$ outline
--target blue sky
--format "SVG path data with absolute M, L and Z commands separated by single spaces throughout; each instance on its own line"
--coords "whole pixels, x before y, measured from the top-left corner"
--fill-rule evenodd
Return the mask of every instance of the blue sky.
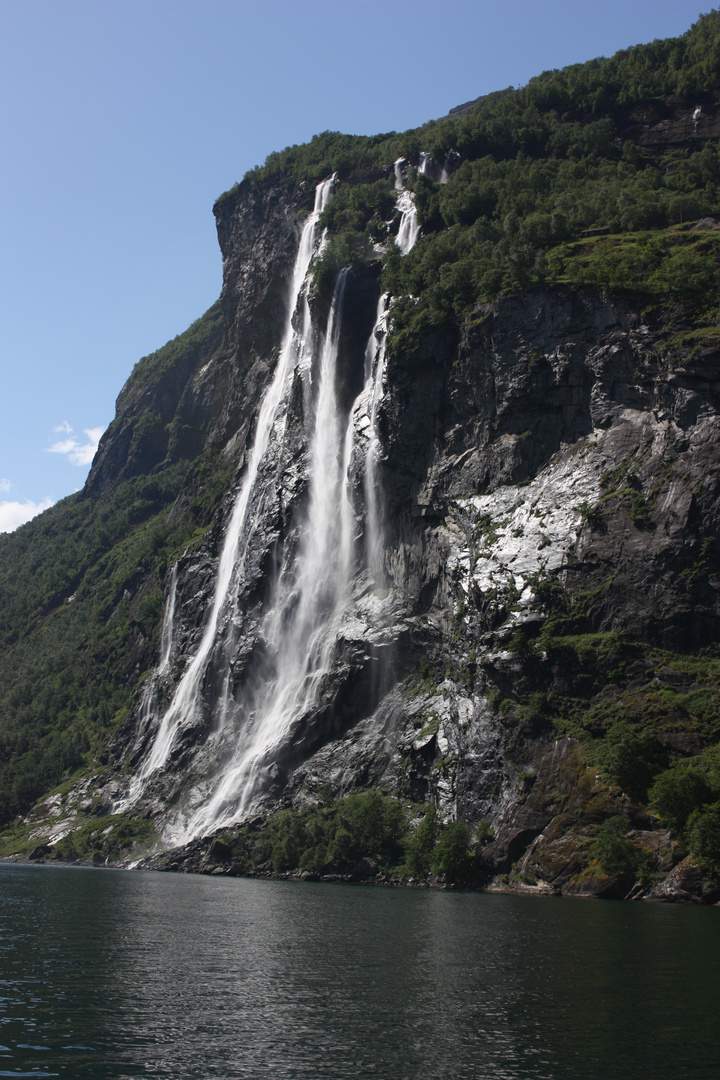
M 327 129 L 366 134 L 412 127 L 482 93 L 525 82 L 539 72 L 685 31 L 698 16 L 698 0 L 607 0 L 603 1 L 481 0 L 163 0 L 0 0 L 0 359 L 0 532 L 83 485 L 97 438 L 113 417 L 115 398 L 136 361 L 182 331 L 216 300 L 221 287 L 221 265 L 211 209 L 215 198 L 271 152 Z

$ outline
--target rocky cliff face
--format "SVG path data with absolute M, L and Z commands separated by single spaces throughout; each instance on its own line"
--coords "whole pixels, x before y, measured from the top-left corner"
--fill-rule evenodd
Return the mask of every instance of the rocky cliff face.
M 715 559 L 719 501 L 718 352 L 683 344 L 665 316 L 595 290 L 535 289 L 476 310 L 459 337 L 447 330 L 427 333 L 410 356 L 388 349 L 376 416 L 360 402 L 368 344 L 382 345 L 382 327 L 372 336 L 379 286 L 375 265 L 367 262 L 347 279 L 337 357 L 337 398 L 354 443 L 348 472 L 356 544 L 349 591 L 334 625 L 331 655 L 309 704 L 288 729 L 256 791 L 253 812 L 310 804 L 327 784 L 337 796 L 368 784 L 419 802 L 434 800 L 442 817 L 492 825 L 495 839 L 482 852 L 488 874 L 512 871 L 537 888 L 623 894 L 623 876 L 597 882 L 581 876 L 593 828 L 608 815 L 628 812 L 635 835 L 665 872 L 677 862 L 676 843 L 650 819 L 641 800 L 604 778 L 582 745 L 611 723 L 650 710 L 657 747 L 700 749 L 709 734 L 696 719 L 669 703 L 698 689 L 698 676 L 668 657 L 701 650 L 718 639 L 720 588 Z M 172 649 L 114 745 L 114 760 L 136 776 L 150 753 L 160 723 L 200 645 L 212 605 L 223 544 L 249 462 L 263 401 L 280 356 L 290 282 L 304 216 L 312 209 L 313 187 L 289 181 L 242 186 L 216 210 L 224 268 L 222 341 L 214 333 L 182 371 L 170 367 L 138 395 L 126 387 L 87 484 L 95 495 L 133 462 L 165 461 L 176 430 L 188 430 L 187 456 L 215 449 L 236 471 L 222 511 L 202 546 L 180 560 L 165 595 Z M 106 806 L 142 808 L 168 844 L 192 837 L 186 823 L 210 795 L 218 764 L 231 758 L 238 729 L 254 723 L 253 703 L 268 663 L 266 625 L 282 578 L 302 547 L 310 496 L 313 382 L 299 365 L 252 493 L 254 516 L 243 565 L 220 623 L 226 646 L 216 649 L 198 685 L 200 706 L 181 724 L 166 760 L 137 787 L 115 778 L 99 792 Z M 376 482 L 381 511 L 381 570 L 368 570 L 368 441 L 376 431 Z M 153 450 L 140 450 L 130 421 L 140 414 L 157 415 L 164 435 Z M 328 308 L 313 306 L 315 338 L 324 334 Z M 217 718 L 233 702 L 230 726 Z

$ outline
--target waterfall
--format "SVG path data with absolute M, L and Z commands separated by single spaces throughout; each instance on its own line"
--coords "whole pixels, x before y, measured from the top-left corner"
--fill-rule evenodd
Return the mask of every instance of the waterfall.
M 165 607 L 161 634 L 160 653 L 160 662 L 156 672 L 156 676 L 163 675 L 168 668 L 172 651 L 178 568 L 178 559 L 172 567 L 167 600 Z
M 377 422 L 379 405 L 382 398 L 389 303 L 389 294 L 383 294 L 379 299 L 375 323 L 366 350 L 366 388 L 371 389 L 370 404 L 370 425 L 364 477 L 366 514 L 366 556 L 369 573 L 376 584 L 380 584 L 384 576 L 383 553 L 383 525 L 380 502 L 377 490 L 377 469 L 380 445 Z
M 262 402 L 257 420 L 256 431 L 245 474 L 239 487 L 226 531 L 216 574 L 213 602 L 197 652 L 187 668 L 159 725 L 151 750 L 137 773 L 130 791 L 130 800 L 139 794 L 148 778 L 162 768 L 168 760 L 179 729 L 191 723 L 196 713 L 201 685 L 218 633 L 222 614 L 226 606 L 233 581 L 237 576 L 254 522 L 248 519 L 248 509 L 259 467 L 277 427 L 282 421 L 280 406 L 286 394 L 288 380 L 304 351 L 310 328 L 310 318 L 304 286 L 315 246 L 316 225 L 331 196 L 335 181 L 334 176 L 320 183 L 316 189 L 314 207 L 303 228 L 293 272 L 283 344 L 273 378 Z M 299 333 L 294 329 L 293 320 L 300 301 L 302 304 L 302 329 Z
M 434 171 L 434 163 L 430 154 L 425 152 L 420 152 L 419 158 L 418 171 L 420 173 L 429 176 L 433 179 Z
M 347 482 L 355 452 L 364 455 L 365 549 L 368 577 L 383 582 L 383 518 L 376 477 L 380 450 L 378 415 L 383 389 L 389 296 L 381 296 L 365 359 L 365 385 L 348 415 L 341 406 L 337 383 L 341 325 L 348 272 L 344 270 L 337 277 L 324 334 L 314 343 L 308 295 L 311 259 L 321 251 L 326 237 L 316 238 L 317 222 L 333 191 L 334 177 L 317 186 L 314 209 L 304 225 L 292 278 L 285 331 L 276 368 L 257 415 L 255 434 L 227 523 L 215 575 L 213 593 L 195 650 L 154 733 L 154 739 L 131 784 L 122 808 L 138 799 L 149 781 L 167 767 L 182 732 L 195 727 L 205 732 L 193 753 L 196 780 L 167 830 L 164 838 L 178 844 L 229 825 L 247 816 L 284 766 L 293 747 L 304 737 L 311 716 L 328 707 L 324 695 L 334 663 L 340 662 L 356 566 L 356 519 Z M 298 376 L 304 387 L 307 449 L 296 466 L 307 473 L 307 504 L 276 551 L 277 565 L 270 579 L 270 593 L 247 638 L 244 604 L 246 575 L 252 573 L 250 541 L 277 493 L 272 470 L 282 458 L 291 392 Z M 171 573 L 161 639 L 159 665 L 142 700 L 142 731 L 152 730 L 152 687 L 169 669 L 173 646 L 178 565 Z M 397 242 L 405 255 L 420 235 L 412 193 L 403 189 L 403 158 L 396 163 L 397 205 L 402 215 Z M 251 642 L 252 664 L 235 668 L 240 639 Z
M 441 184 L 445 184 L 449 179 L 451 172 L 451 168 L 455 159 L 459 159 L 459 155 L 454 151 L 450 149 L 445 156 L 442 168 L 437 165 L 429 153 L 421 152 L 419 156 L 418 172 L 425 175 Z
M 417 213 L 413 198 L 412 193 L 403 190 L 397 200 L 397 208 L 402 214 L 396 241 L 401 252 L 404 256 L 410 251 L 420 236 L 420 227 L 417 221 Z
M 249 811 L 275 761 L 279 748 L 292 742 L 293 731 L 317 704 L 322 684 L 330 669 L 340 621 L 347 602 L 352 576 L 353 551 L 352 512 L 347 491 L 346 476 L 351 446 L 340 412 L 335 382 L 343 301 L 347 272 L 342 270 L 337 280 L 319 363 L 314 421 L 309 452 L 309 505 L 295 562 L 279 576 L 272 605 L 265 618 L 262 632 L 269 664 L 252 696 L 252 704 L 230 760 L 213 780 L 214 790 L 191 817 L 183 831 L 182 840 L 210 832 L 242 818 Z
M 420 227 L 417 221 L 417 213 L 412 193 L 404 189 L 404 167 L 407 163 L 405 158 L 398 158 L 394 164 L 395 180 L 395 189 L 400 192 L 396 201 L 397 210 L 402 214 L 396 242 L 402 254 L 407 254 L 415 244 L 420 235 Z M 421 160 L 429 155 L 421 155 Z

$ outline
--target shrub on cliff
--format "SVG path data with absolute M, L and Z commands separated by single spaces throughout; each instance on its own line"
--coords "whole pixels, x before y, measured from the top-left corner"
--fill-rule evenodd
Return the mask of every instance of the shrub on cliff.
M 705 804 L 711 802 L 713 795 L 705 775 L 691 766 L 679 764 L 657 775 L 648 793 L 648 804 L 651 810 L 656 813 L 674 830 L 682 830 L 693 813 Z
M 606 874 L 614 874 L 636 872 L 640 866 L 642 859 L 642 854 L 626 836 L 630 826 L 629 818 L 625 815 L 616 815 L 608 819 L 599 826 L 596 838 L 591 849 L 591 857 L 598 862 Z
M 467 880 L 470 876 L 472 861 L 471 853 L 469 848 L 470 836 L 467 825 L 461 821 L 456 821 L 442 831 L 432 854 L 431 867 L 433 872 L 443 877 L 449 883 Z
M 692 855 L 700 862 L 715 867 L 720 866 L 720 802 L 716 802 L 694 810 L 688 819 L 687 828 L 687 836 Z
M 619 721 L 610 728 L 602 742 L 595 747 L 595 756 L 604 774 L 625 792 L 640 797 L 644 796 L 658 766 L 659 745 L 651 733 L 637 728 L 625 721 Z
M 435 806 L 431 803 L 422 820 L 415 831 L 410 836 L 407 842 L 407 867 L 411 876 L 418 878 L 424 877 L 430 872 L 433 853 L 437 839 L 439 828 Z

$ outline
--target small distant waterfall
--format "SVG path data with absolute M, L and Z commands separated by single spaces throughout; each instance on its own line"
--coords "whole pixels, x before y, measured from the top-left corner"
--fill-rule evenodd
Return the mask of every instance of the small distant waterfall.
M 430 176 L 432 178 L 434 175 L 434 163 L 430 154 L 425 152 L 420 152 L 418 167 L 418 172 L 422 174 Z
M 282 569 L 272 605 L 261 628 L 269 666 L 254 694 L 248 721 L 241 731 L 232 757 L 215 779 L 213 792 L 192 816 L 185 830 L 185 838 L 209 832 L 240 819 L 252 806 L 281 746 L 292 737 L 292 730 L 317 703 L 322 683 L 330 669 L 340 621 L 346 605 L 352 580 L 353 546 L 352 512 L 347 491 L 348 437 L 338 404 L 336 376 L 341 319 L 347 272 L 342 270 L 337 279 L 319 364 L 314 423 L 309 453 L 310 479 L 309 507 L 295 564 Z
M 417 212 L 411 192 L 403 191 L 397 201 L 397 208 L 402 214 L 396 241 L 401 252 L 404 256 L 410 251 L 420 236 L 420 227 L 417 221 Z
M 160 676 L 168 669 L 173 645 L 174 621 L 178 571 L 178 561 L 176 561 L 172 568 L 168 592 L 168 596 L 165 607 L 161 634 L 160 653 L 160 661 L 155 675 Z
M 141 693 L 139 708 L 140 731 L 146 733 L 152 721 L 153 711 L 158 683 L 169 669 L 174 641 L 174 628 L 179 559 L 172 567 L 164 609 L 162 624 L 158 665 L 145 682 Z M 125 797 L 117 801 L 113 807 L 113 812 L 120 813 L 132 803 L 143 787 L 139 772 L 133 779 L 129 790 Z
M 135 777 L 127 801 L 139 795 L 148 779 L 165 765 L 169 757 L 179 729 L 191 723 L 196 712 L 201 684 L 216 642 L 222 614 L 237 576 L 253 523 L 248 517 L 248 509 L 259 467 L 272 437 L 278 438 L 283 421 L 280 407 L 287 390 L 288 379 L 305 350 L 310 331 L 310 318 L 306 292 L 306 277 L 316 245 L 316 225 L 332 194 L 336 178 L 330 177 L 316 187 L 314 207 L 303 228 L 293 273 L 284 339 L 273 378 L 260 407 L 255 436 L 245 474 L 237 493 L 231 517 L 227 527 L 216 575 L 213 602 L 198 649 L 176 689 L 172 702 L 162 718 L 150 751 Z M 302 329 L 295 330 L 294 319 L 299 304 L 302 309 Z
M 405 158 L 400 158 L 394 163 L 395 181 L 395 188 L 399 193 L 396 202 L 396 206 L 401 215 L 401 219 L 396 240 L 397 245 L 403 255 L 407 255 L 419 238 L 421 230 L 417 220 L 417 212 L 412 193 L 404 189 L 404 172 L 407 162 Z M 421 159 L 429 156 L 421 154 Z
M 460 158 L 456 151 L 450 150 L 445 156 L 442 167 L 436 164 L 430 154 L 422 151 L 419 156 L 418 172 L 425 175 L 441 184 L 447 183 L 450 177 L 453 164 Z

